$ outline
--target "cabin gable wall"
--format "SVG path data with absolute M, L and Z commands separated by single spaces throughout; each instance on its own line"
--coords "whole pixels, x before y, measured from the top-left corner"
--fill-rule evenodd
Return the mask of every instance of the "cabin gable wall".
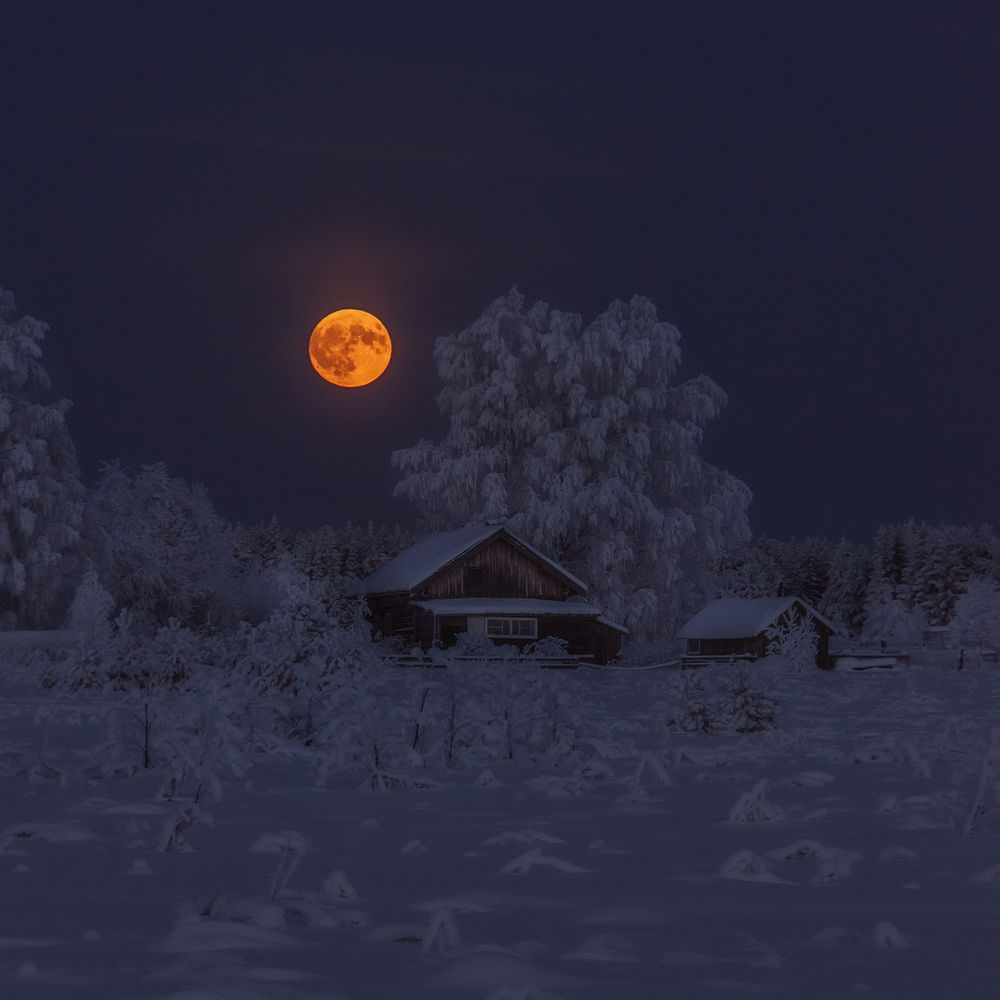
M 431 578 L 419 592 L 420 599 L 448 599 L 482 597 L 507 598 L 524 598 L 563 601 L 573 593 L 565 582 L 501 536 L 476 549 Z

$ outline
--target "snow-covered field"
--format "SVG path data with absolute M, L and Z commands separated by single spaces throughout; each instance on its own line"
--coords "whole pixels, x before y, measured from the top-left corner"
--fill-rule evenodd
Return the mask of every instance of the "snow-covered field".
M 363 767 L 323 768 L 319 747 L 289 740 L 207 773 L 198 803 L 165 784 L 163 768 L 142 769 L 142 698 L 9 684 L 0 701 L 0 997 L 13 998 L 401 998 L 694 998 L 751 995 L 794 997 L 978 998 L 994 995 L 1000 968 L 1000 815 L 995 811 L 1000 749 L 990 730 L 997 718 L 1000 674 L 916 664 L 905 669 L 769 677 L 779 704 L 777 727 L 759 733 L 688 733 L 667 727 L 677 708 L 678 675 L 665 671 L 586 670 L 555 675 L 581 710 L 570 752 L 533 760 L 519 754 L 448 769 L 413 763 L 382 783 L 408 786 L 376 791 Z

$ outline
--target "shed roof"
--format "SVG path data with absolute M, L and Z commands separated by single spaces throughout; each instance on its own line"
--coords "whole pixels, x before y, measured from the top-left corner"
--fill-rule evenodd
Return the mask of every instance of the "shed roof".
M 835 633 L 837 628 L 801 598 L 790 596 L 773 598 L 723 598 L 712 601 L 677 632 L 679 638 L 720 639 L 750 638 L 759 635 L 772 625 L 796 603 L 800 604 L 811 616 Z
M 502 532 L 582 593 L 586 593 L 588 587 L 564 568 L 502 525 L 472 525 L 467 527 L 427 535 L 389 561 L 362 581 L 358 592 L 362 594 L 374 594 L 412 591 L 429 578 L 480 544 Z

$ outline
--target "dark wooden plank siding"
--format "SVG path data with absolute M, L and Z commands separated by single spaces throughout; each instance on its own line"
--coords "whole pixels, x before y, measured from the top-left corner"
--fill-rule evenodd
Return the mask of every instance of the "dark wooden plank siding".
M 429 648 L 437 638 L 435 634 L 435 617 L 431 612 L 421 609 L 415 609 L 414 618 L 414 641 L 424 648 Z
M 421 591 L 420 598 L 439 599 L 450 599 L 466 597 L 526 598 L 549 600 L 565 600 L 571 593 L 569 586 L 542 564 L 517 548 L 504 538 L 495 538 L 431 579 L 425 591 Z
M 553 615 L 538 618 L 538 631 L 540 639 L 550 636 L 563 639 L 567 642 L 567 652 L 572 655 L 592 657 L 595 663 L 608 663 L 616 657 L 620 649 L 622 633 L 615 629 L 593 618 L 574 616 L 560 616 Z

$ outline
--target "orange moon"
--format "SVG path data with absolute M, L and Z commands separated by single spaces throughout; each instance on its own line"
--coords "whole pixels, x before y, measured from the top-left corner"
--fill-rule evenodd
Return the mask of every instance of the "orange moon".
M 390 336 L 381 321 L 366 311 L 355 309 L 341 309 L 326 316 L 315 327 L 309 340 L 309 354 L 312 365 L 321 377 L 338 386 L 355 388 L 367 385 L 381 376 L 389 364 L 392 348 Z

